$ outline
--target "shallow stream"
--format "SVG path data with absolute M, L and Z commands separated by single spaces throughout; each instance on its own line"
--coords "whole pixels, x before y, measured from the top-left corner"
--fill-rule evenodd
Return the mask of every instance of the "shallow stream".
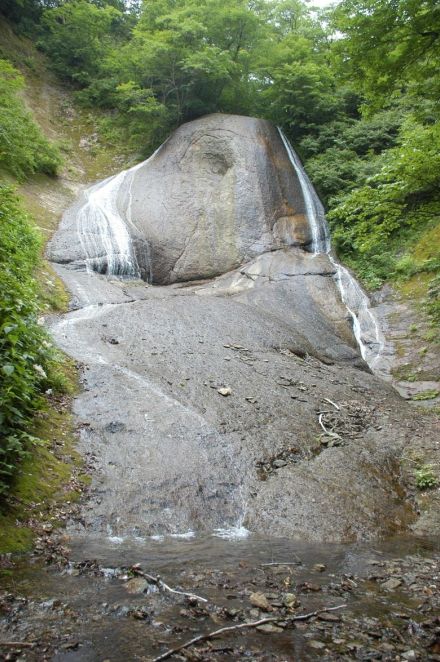
M 244 540 L 229 541 L 208 536 L 190 539 L 167 538 L 162 541 L 76 539 L 71 546 L 70 563 L 62 570 L 42 568 L 40 560 L 17 571 L 9 589 L 27 599 L 15 606 L 15 639 L 30 641 L 39 637 L 39 651 L 35 658 L 30 650 L 23 659 L 44 659 L 44 648 L 59 650 L 51 659 L 61 662 L 91 662 L 97 660 L 152 660 L 161 653 L 199 634 L 279 614 L 281 623 L 291 613 L 300 614 L 345 604 L 325 621 L 329 613 L 274 633 L 258 631 L 254 628 L 214 639 L 192 660 L 279 660 L 352 659 L 369 660 L 438 659 L 427 648 L 435 642 L 436 618 L 439 605 L 440 561 L 439 541 L 407 539 L 392 540 L 385 543 L 341 545 L 303 545 L 293 541 L 252 536 Z M 172 588 L 197 594 L 207 603 L 158 589 L 138 576 L 132 579 L 126 569 L 138 563 L 146 573 L 161 577 Z M 255 593 L 263 594 L 271 605 L 268 612 L 253 606 Z M 283 606 L 293 593 L 298 600 L 290 611 Z M 416 650 L 415 657 L 400 657 L 410 650 Z

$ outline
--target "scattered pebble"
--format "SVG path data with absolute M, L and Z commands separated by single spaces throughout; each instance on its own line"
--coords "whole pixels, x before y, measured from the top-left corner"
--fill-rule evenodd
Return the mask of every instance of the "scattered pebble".
M 232 389 L 229 387 L 222 387 L 217 390 L 217 391 L 219 394 L 225 397 L 226 397 L 232 394 Z

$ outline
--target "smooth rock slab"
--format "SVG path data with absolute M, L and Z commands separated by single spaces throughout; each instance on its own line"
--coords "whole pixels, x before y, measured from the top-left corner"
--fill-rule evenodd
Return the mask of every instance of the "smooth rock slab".
M 137 288 L 132 286 L 126 303 L 92 305 L 69 314 L 52 328 L 55 338 L 63 349 L 87 366 L 84 375 L 85 390 L 74 403 L 77 419 L 91 424 L 82 430 L 81 448 L 97 456 L 92 496 L 84 509 L 83 521 L 87 531 L 101 535 L 160 535 L 205 532 L 244 527 L 254 532 L 313 541 L 335 541 L 371 538 L 403 530 L 414 518 L 409 504 L 402 501 L 399 479 L 402 450 L 414 435 L 406 415 L 407 406 L 391 388 L 367 372 L 351 367 L 360 356 L 336 331 L 325 314 L 306 297 L 302 308 L 299 303 L 309 290 L 308 279 L 327 282 L 326 301 L 337 300 L 331 276 L 303 275 L 260 285 L 243 292 L 220 292 L 226 285 L 219 279 L 210 286 Z M 329 405 L 325 398 L 339 404 L 356 401 L 369 406 L 370 413 L 360 436 L 345 438 L 343 447 L 322 448 L 318 412 Z M 294 447 L 298 460 L 262 479 L 258 467 Z M 334 355 L 333 365 L 320 359 L 317 343 Z M 116 346 L 103 339 L 103 328 L 121 340 Z M 232 390 L 228 397 L 221 397 L 217 391 L 224 386 Z M 288 284 L 302 279 L 302 289 L 288 289 Z M 123 285 L 113 284 L 115 302 Z M 113 432 L 113 421 L 122 422 L 125 427 Z

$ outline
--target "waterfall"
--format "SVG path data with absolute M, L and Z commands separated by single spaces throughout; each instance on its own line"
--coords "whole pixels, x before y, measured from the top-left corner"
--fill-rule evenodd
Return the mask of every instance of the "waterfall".
M 359 346 L 362 357 L 372 369 L 379 358 L 384 346 L 384 340 L 377 321 L 371 310 L 369 298 L 347 268 L 338 263 L 331 253 L 331 239 L 323 207 L 297 155 L 282 131 L 279 127 L 279 134 L 284 145 L 290 161 L 299 180 L 303 196 L 312 237 L 310 248 L 313 255 L 327 254 L 336 271 L 335 278 L 341 297 L 352 319 L 353 332 Z
M 130 236 L 124 221 L 119 212 L 117 204 L 118 193 L 129 171 L 123 171 L 117 175 L 109 178 L 91 187 L 85 192 L 86 202 L 78 212 L 77 221 L 78 234 L 86 256 L 86 264 L 87 270 L 114 275 L 138 278 L 140 273 Z
M 127 228 L 128 223 L 138 232 L 132 217 L 132 188 L 135 172 L 155 157 L 163 145 L 161 145 L 148 159 L 103 181 L 96 184 L 85 191 L 86 201 L 80 209 L 77 216 L 77 229 L 80 241 L 86 256 L 85 262 L 87 270 L 105 274 L 133 278 L 141 278 L 141 270 L 135 253 L 131 236 Z M 125 212 L 126 216 L 125 221 L 118 207 L 118 196 L 125 185 L 128 195 L 128 201 Z M 142 243 L 145 253 L 143 261 L 149 270 L 149 281 L 152 282 L 152 269 L 149 243 L 143 238 Z
M 312 235 L 311 249 L 313 254 L 325 253 L 329 253 L 330 249 L 330 236 L 328 226 L 326 222 L 324 209 L 318 197 L 315 192 L 311 183 L 298 157 L 289 142 L 280 128 L 278 128 L 279 133 L 299 181 L 305 204 L 307 217 Z

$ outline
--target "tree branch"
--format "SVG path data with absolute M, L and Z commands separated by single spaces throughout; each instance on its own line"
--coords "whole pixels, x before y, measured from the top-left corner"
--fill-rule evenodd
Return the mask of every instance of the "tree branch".
M 141 577 L 163 589 L 174 594 L 181 595 L 194 600 L 198 600 L 206 603 L 208 600 L 207 599 L 192 593 L 177 590 L 172 588 L 162 580 L 160 576 L 156 577 L 147 573 L 143 571 L 139 565 L 134 565 L 131 569 L 133 573 Z
M 325 608 L 304 614 L 285 618 L 281 616 L 264 618 L 259 620 L 248 623 L 241 623 L 237 625 L 221 628 L 206 634 L 199 635 L 175 648 L 169 650 L 152 660 L 151 662 L 160 662 L 169 658 L 176 653 L 193 645 L 200 642 L 212 639 L 223 634 L 243 629 L 254 628 L 267 623 L 275 623 L 279 621 L 287 621 L 290 623 L 297 621 L 304 621 L 325 612 L 335 611 L 347 607 L 346 603 L 333 607 Z

